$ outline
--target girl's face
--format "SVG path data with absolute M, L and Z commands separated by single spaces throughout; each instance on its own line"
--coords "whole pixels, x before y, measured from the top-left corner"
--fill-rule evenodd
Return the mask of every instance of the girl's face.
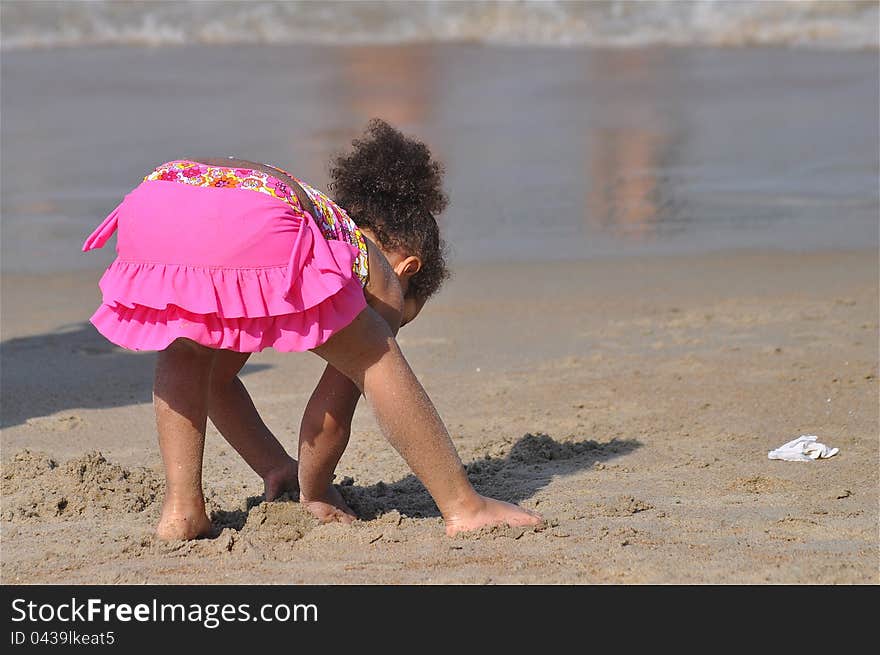
M 404 310 L 401 322 L 401 326 L 413 320 L 421 310 L 426 301 L 408 296 L 409 280 L 421 267 L 421 259 L 417 256 L 394 250 L 388 250 L 383 247 L 373 232 L 369 228 L 363 227 L 360 231 L 377 246 L 395 272 L 405 297 Z
M 404 309 L 401 321 L 401 327 L 412 321 L 419 313 L 426 302 L 425 300 L 412 297 L 405 297 L 404 302 Z

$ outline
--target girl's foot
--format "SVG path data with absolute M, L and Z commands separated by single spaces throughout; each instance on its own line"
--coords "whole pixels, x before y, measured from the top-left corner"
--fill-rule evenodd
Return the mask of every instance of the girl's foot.
M 203 502 L 200 506 L 185 508 L 179 506 L 172 507 L 166 502 L 156 530 L 157 536 L 163 540 L 189 540 L 209 536 L 212 531 L 212 524 L 205 511 Z
M 476 509 L 460 514 L 454 514 L 444 518 L 447 536 L 453 536 L 458 533 L 498 525 L 506 525 L 514 527 L 539 525 L 543 519 L 537 513 L 524 509 L 512 504 L 484 497 L 479 497 L 482 502 L 477 505 Z
M 342 496 L 336 487 L 331 484 L 325 493 L 319 498 L 308 499 L 302 496 L 300 498 L 300 502 L 322 523 L 339 522 L 349 524 L 356 520 L 357 516 L 353 511 L 345 502 Z
M 299 494 L 298 473 L 298 464 L 296 460 L 288 457 L 286 461 L 272 470 L 263 477 L 265 500 L 271 502 L 287 491 L 296 498 Z

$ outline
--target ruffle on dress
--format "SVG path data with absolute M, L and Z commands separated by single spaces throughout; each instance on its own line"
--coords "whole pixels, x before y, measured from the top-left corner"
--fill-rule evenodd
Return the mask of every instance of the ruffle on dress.
M 345 242 L 325 239 L 309 212 L 304 212 L 287 265 L 252 268 L 233 268 L 130 261 L 118 257 L 107 269 L 99 282 L 103 302 L 89 321 L 112 343 L 133 350 L 162 350 L 179 337 L 186 337 L 208 347 L 243 352 L 258 352 L 268 347 L 281 351 L 305 351 L 319 346 L 352 321 L 367 306 L 361 282 L 352 272 L 352 265 L 359 252 L 358 248 Z M 82 248 L 83 252 L 102 247 L 117 229 L 118 207 L 87 238 Z

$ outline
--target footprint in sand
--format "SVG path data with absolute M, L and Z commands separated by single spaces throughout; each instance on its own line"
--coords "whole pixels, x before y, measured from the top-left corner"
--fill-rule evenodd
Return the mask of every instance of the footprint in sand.
M 55 431 L 68 431 L 77 428 L 84 422 L 82 418 L 74 414 L 66 414 L 68 415 L 38 417 L 27 419 L 26 424 L 33 427 Z

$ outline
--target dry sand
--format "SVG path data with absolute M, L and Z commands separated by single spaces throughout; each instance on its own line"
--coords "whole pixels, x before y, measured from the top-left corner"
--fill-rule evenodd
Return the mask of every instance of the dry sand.
M 2 582 L 7 583 L 682 583 L 721 582 L 878 583 L 878 257 L 875 251 L 805 253 L 743 252 L 681 257 L 646 257 L 535 265 L 465 267 L 417 322 L 401 331 L 401 344 L 444 417 L 478 490 L 543 512 L 548 524 L 541 530 L 497 529 L 449 539 L 428 495 L 381 436 L 366 406 L 357 411 L 352 442 L 337 472 L 342 491 L 363 519 L 352 526 L 318 525 L 293 501 L 262 503 L 260 482 L 210 426 L 204 482 L 218 537 L 194 542 L 160 543 L 153 536 L 163 485 L 150 402 L 152 355 L 117 350 L 84 322 L 98 301 L 95 272 L 48 276 L 3 276 Z M 316 357 L 265 352 L 254 356 L 242 376 L 265 419 L 285 444 L 293 448 L 300 414 L 322 365 Z M 810 463 L 768 461 L 767 451 L 804 433 L 842 450 L 834 459 Z

